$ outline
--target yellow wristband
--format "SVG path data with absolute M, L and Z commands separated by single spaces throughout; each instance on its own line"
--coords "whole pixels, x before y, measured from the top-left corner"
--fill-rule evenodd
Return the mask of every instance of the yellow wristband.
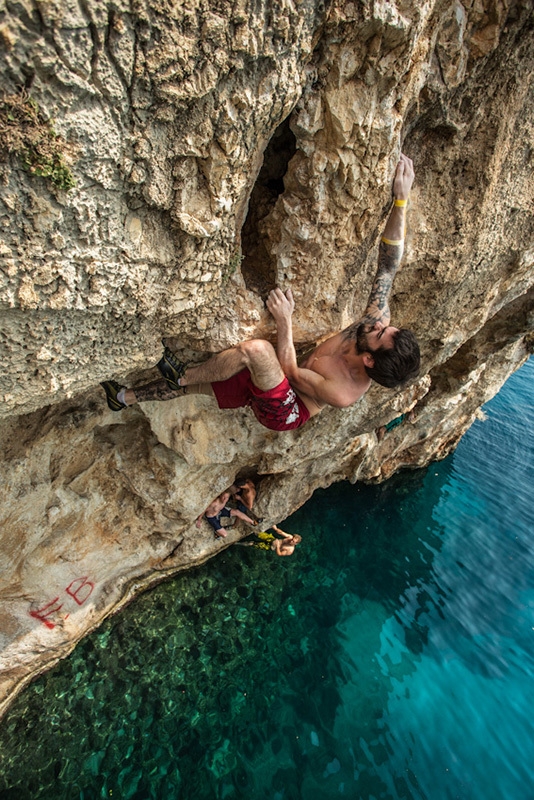
M 395 199 L 394 202 L 394 206 L 397 207 L 405 207 L 407 204 L 408 200 L 406 199 Z
M 404 241 L 403 239 L 399 240 L 391 240 L 387 239 L 384 237 L 380 240 L 384 243 L 388 245 L 397 246 L 403 245 Z

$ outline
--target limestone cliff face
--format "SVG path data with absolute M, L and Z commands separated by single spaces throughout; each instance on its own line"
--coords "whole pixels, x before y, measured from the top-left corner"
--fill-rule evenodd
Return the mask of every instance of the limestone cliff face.
M 21 0 L 0 3 L 1 82 L 7 97 L 31 98 L 43 130 L 50 132 L 77 184 L 69 192 L 28 168 L 28 158 L 4 147 L 0 192 L 0 301 L 2 305 L 2 520 L 0 554 L 0 710 L 32 675 L 70 651 L 79 638 L 151 581 L 208 558 L 223 546 L 194 521 L 211 499 L 242 473 L 259 478 L 259 509 L 266 522 L 282 520 L 318 488 L 341 479 L 381 480 L 402 466 L 421 466 L 450 452 L 481 406 L 525 359 L 532 343 L 534 108 L 534 21 L 530 3 L 510 0 L 342 1 L 158 0 Z M 151 375 L 165 334 L 180 355 L 193 360 L 252 336 L 274 336 L 263 301 L 271 286 L 292 287 L 296 298 L 295 339 L 303 347 L 348 324 L 362 311 L 374 274 L 378 241 L 391 199 L 391 177 L 401 146 L 417 166 L 404 263 L 394 285 L 393 320 L 416 331 L 423 345 L 423 377 L 397 395 L 375 386 L 350 410 L 327 409 L 298 432 L 277 434 L 260 427 L 249 410 L 219 412 L 211 399 L 198 397 L 141 405 L 116 415 L 108 411 L 97 382 L 110 376 L 130 384 Z M 414 406 L 417 418 L 377 440 L 375 428 Z M 4 101 L 3 132 L 13 124 Z

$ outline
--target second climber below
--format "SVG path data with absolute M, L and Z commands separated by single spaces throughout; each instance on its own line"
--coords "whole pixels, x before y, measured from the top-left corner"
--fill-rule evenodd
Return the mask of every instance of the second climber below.
M 138 402 L 167 400 L 187 394 L 208 394 L 215 397 L 221 409 L 250 406 L 261 424 L 273 430 L 282 431 L 299 428 L 326 406 L 345 408 L 358 401 L 374 381 L 388 388 L 399 387 L 418 376 L 420 364 L 419 345 L 412 331 L 390 325 L 389 298 L 394 278 L 400 265 L 403 252 L 406 206 L 414 178 L 413 163 L 402 154 L 396 168 L 393 186 L 393 203 L 380 244 L 377 270 L 363 318 L 322 342 L 299 365 L 293 341 L 292 316 L 295 305 L 291 289 L 284 292 L 278 288 L 271 291 L 266 305 L 275 320 L 277 328 L 277 349 L 267 340 L 255 339 L 243 342 L 210 358 L 202 364 L 189 366 L 180 362 L 167 347 L 158 366 L 164 378 L 133 389 L 124 387 L 114 381 L 102 382 L 110 408 L 116 412 Z

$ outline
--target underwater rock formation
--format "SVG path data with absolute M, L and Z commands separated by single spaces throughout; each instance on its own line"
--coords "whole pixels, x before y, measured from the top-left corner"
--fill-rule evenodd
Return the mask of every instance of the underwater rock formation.
M 340 0 L 203 0 L 171 1 L 22 0 L 0 4 L 3 100 L 0 106 L 0 301 L 2 305 L 2 504 L 0 602 L 0 711 L 32 676 L 66 655 L 86 632 L 156 579 L 205 560 L 245 532 L 234 530 L 223 544 L 193 524 L 210 500 L 241 474 L 259 481 L 259 510 L 266 521 L 281 521 L 319 488 L 338 480 L 383 480 L 402 466 L 417 467 L 449 454 L 485 402 L 526 358 L 532 346 L 534 106 L 534 21 L 530 2 L 515 0 L 344 1 Z M 415 330 L 423 346 L 422 378 L 398 394 L 375 386 L 352 409 L 327 409 L 297 432 L 277 434 L 260 427 L 249 410 L 219 411 L 210 398 L 192 397 L 110 413 L 98 382 L 111 376 L 130 385 L 151 375 L 165 335 L 181 357 L 193 361 L 252 336 L 273 338 L 274 328 L 263 303 L 269 288 L 291 286 L 296 298 L 295 341 L 302 348 L 349 324 L 362 312 L 375 270 L 378 242 L 391 200 L 391 178 L 401 148 L 414 160 L 416 173 L 403 266 L 393 287 L 392 320 Z M 416 421 L 398 426 L 378 442 L 375 429 L 414 407 Z

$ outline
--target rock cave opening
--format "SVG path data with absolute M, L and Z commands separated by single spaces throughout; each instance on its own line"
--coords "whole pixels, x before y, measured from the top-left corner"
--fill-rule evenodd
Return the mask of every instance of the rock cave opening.
M 276 286 L 276 281 L 274 260 L 267 246 L 267 238 L 263 229 L 263 221 L 273 209 L 277 199 L 284 191 L 284 178 L 290 161 L 297 149 L 295 136 L 289 127 L 289 116 L 276 129 L 264 152 L 263 164 L 250 197 L 248 213 L 242 229 L 242 274 L 248 289 L 256 292 L 265 298 L 269 291 Z

